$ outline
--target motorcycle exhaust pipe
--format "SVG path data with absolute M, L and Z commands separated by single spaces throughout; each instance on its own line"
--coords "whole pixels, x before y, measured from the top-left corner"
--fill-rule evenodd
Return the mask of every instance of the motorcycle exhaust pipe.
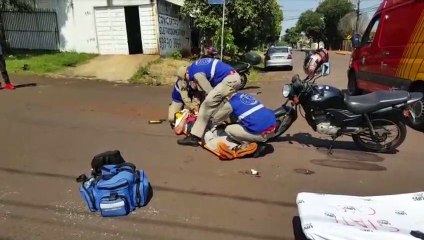
M 346 127 L 344 133 L 347 134 L 345 133 L 350 134 L 358 134 L 364 131 L 364 129 L 359 127 Z

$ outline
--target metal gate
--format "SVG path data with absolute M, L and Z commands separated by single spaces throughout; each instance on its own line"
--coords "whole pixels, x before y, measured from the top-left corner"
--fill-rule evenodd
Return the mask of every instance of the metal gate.
M 33 12 L 1 11 L 0 10 L 1 23 L 3 23 L 3 27 L 6 40 L 8 43 L 10 48 L 15 49 L 28 49 L 51 50 L 59 50 L 60 40 L 56 12 L 52 10 L 37 10 Z

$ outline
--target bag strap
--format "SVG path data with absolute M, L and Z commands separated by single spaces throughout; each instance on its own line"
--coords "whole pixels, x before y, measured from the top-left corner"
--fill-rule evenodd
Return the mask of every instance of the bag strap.
M 140 185 L 141 180 L 140 177 L 140 171 L 136 171 L 136 203 L 137 207 L 141 207 L 141 202 Z

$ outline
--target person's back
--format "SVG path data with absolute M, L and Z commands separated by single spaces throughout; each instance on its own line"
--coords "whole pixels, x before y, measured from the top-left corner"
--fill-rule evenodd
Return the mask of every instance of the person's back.
M 193 81 L 196 74 L 200 74 L 198 73 L 204 74 L 207 79 L 210 83 L 212 87 L 214 87 L 220 83 L 230 72 L 234 70 L 232 67 L 226 64 L 219 60 L 211 58 L 203 58 L 196 61 L 190 66 L 188 67 L 189 81 Z
M 249 132 L 253 134 L 260 134 L 276 124 L 276 119 L 273 111 L 267 108 L 262 104 L 253 96 L 249 94 L 243 93 L 235 93 L 229 101 L 233 109 L 233 113 L 237 119 L 241 122 L 242 126 Z

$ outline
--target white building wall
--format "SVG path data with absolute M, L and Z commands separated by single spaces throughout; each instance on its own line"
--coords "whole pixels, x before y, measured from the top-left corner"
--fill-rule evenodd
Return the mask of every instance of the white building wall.
M 71 51 L 91 53 L 99 53 L 98 41 L 97 36 L 94 9 L 100 7 L 111 7 L 131 5 L 140 5 L 140 21 L 142 24 L 141 29 L 143 48 L 143 52 L 147 54 L 158 54 L 158 44 L 156 31 L 151 31 L 155 28 L 156 18 L 154 17 L 153 6 L 150 0 L 69 0 L 39 0 L 37 3 L 37 8 L 54 8 L 57 13 L 61 44 L 60 49 L 63 51 Z M 148 26 L 143 21 L 147 21 L 154 24 Z M 110 1 L 110 6 L 107 5 Z
M 139 7 L 139 12 L 141 32 L 143 49 L 143 54 L 159 54 L 158 43 L 157 30 L 158 28 L 154 6 L 150 5 L 143 5 Z

